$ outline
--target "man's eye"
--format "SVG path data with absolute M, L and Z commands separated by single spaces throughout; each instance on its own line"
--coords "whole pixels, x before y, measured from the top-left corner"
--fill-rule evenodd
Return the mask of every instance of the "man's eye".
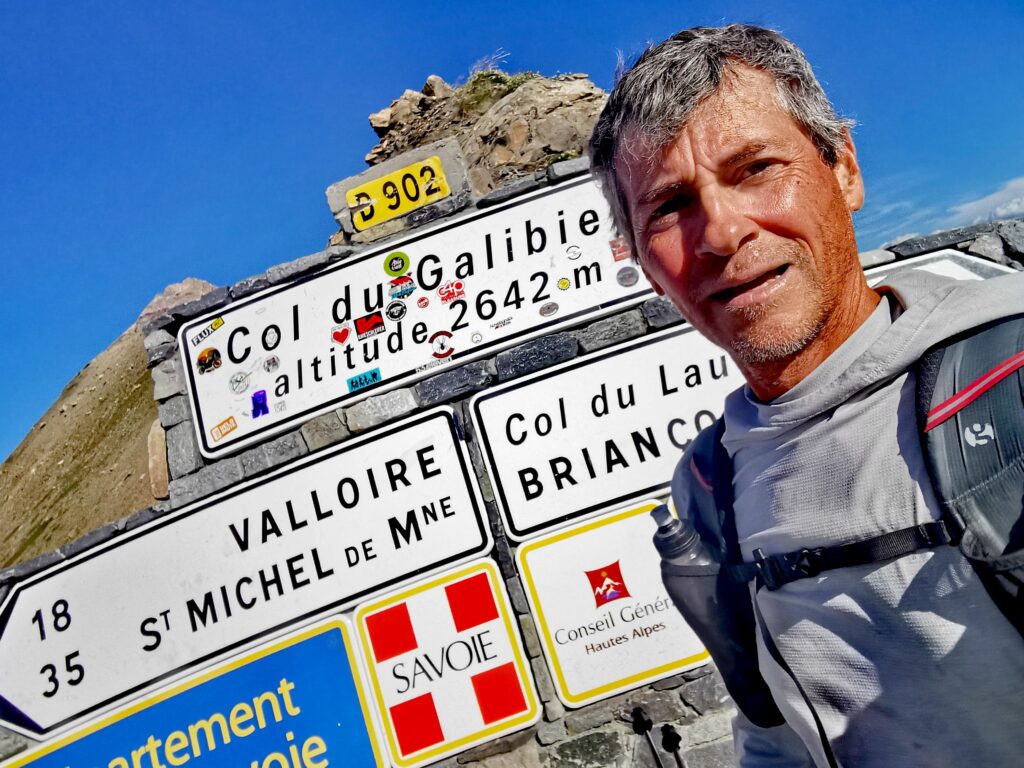
M 660 221 L 673 214 L 684 209 L 689 206 L 691 199 L 688 195 L 677 195 L 662 203 L 660 206 L 653 211 L 650 217 L 650 223 L 655 225 Z
M 757 175 L 768 169 L 773 163 L 769 160 L 759 160 L 744 167 L 743 172 L 744 177 L 748 177 Z

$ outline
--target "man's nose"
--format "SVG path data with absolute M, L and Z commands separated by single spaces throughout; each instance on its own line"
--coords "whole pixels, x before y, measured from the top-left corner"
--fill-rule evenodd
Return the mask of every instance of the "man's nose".
M 756 236 L 757 225 L 745 214 L 735 194 L 730 190 L 712 185 L 707 185 L 700 189 L 699 195 L 703 224 L 703 231 L 699 233 L 695 251 L 698 256 L 730 256 L 739 250 L 746 241 Z

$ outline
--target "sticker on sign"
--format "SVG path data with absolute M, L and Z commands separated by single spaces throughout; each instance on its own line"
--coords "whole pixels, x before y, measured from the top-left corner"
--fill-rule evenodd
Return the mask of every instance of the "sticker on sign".
M 337 610 L 404 581 L 481 555 L 491 548 L 490 532 L 469 461 L 449 409 L 437 409 L 308 457 L 117 538 L 15 586 L 0 610 L 0 719 L 25 733 L 47 733 L 171 676 L 329 610 Z
M 295 284 L 270 289 L 182 326 L 178 338 L 201 453 L 210 459 L 262 440 L 317 414 L 434 374 L 434 368 L 480 358 L 524 340 L 638 303 L 652 294 L 649 286 L 627 262 L 629 252 L 613 242 L 614 234 L 606 202 L 595 184 L 585 177 L 423 230 L 386 248 L 357 255 Z M 629 269 L 628 281 L 618 274 Z
M 258 650 L 205 671 L 177 685 L 136 702 L 59 739 L 14 757 L 2 768 L 85 768 L 92 765 L 113 768 L 163 768 L 197 760 L 207 768 L 324 768 L 329 765 L 385 766 L 354 652 L 351 629 L 346 619 L 338 617 L 291 635 Z
M 655 505 L 654 501 L 609 514 L 526 543 L 517 550 L 516 559 L 557 694 L 567 706 L 578 707 L 706 663 L 710 655 L 676 609 L 662 584 L 659 558 L 655 555 L 651 541 L 656 528 L 648 515 Z
M 617 506 L 632 498 L 664 492 L 681 452 L 701 429 L 711 424 L 719 414 L 726 394 L 741 384 L 743 379 L 726 353 L 691 328 L 683 327 L 660 332 L 483 392 L 471 401 L 472 417 L 509 538 L 521 541 L 549 528 Z
M 499 736 L 527 727 L 539 719 L 539 704 L 502 580 L 493 562 L 484 560 L 357 607 L 354 618 L 376 710 L 384 731 L 387 748 L 394 764 L 404 768 L 433 762 Z

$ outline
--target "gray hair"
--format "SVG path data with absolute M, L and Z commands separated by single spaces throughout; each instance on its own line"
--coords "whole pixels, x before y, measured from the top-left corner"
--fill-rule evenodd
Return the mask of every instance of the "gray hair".
M 734 24 L 723 27 L 698 27 L 682 31 L 657 45 L 649 47 L 618 80 L 597 122 L 588 146 L 592 167 L 611 206 L 615 224 L 637 254 L 628 210 L 614 165 L 628 131 L 633 139 L 641 137 L 658 151 L 673 141 L 695 108 L 717 90 L 730 65 L 743 64 L 766 71 L 776 79 L 778 102 L 809 134 L 824 161 L 833 167 L 844 142 L 844 130 L 852 127 L 855 121 L 838 116 L 817 80 L 806 57 L 797 46 L 774 30 L 743 24 Z

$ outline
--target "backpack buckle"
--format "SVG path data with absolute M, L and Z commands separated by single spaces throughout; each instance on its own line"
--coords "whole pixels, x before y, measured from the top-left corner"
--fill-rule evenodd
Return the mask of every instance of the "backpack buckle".
M 804 578 L 817 576 L 821 571 L 821 548 L 805 548 L 780 555 L 766 556 L 762 549 L 758 548 L 753 551 L 754 563 L 759 577 L 763 585 L 772 592 L 785 584 Z

